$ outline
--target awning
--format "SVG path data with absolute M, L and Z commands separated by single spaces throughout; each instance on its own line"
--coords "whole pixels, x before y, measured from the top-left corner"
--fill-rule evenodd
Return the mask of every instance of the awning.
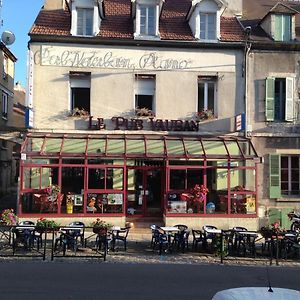
M 215 159 L 260 160 L 250 140 L 242 137 L 216 137 L 182 136 L 141 135 L 72 135 L 66 134 L 62 135 L 54 134 L 28 134 L 22 147 L 21 152 L 28 156 L 61 157 L 99 157 L 122 158 L 143 158 L 194 159 L 192 158 Z

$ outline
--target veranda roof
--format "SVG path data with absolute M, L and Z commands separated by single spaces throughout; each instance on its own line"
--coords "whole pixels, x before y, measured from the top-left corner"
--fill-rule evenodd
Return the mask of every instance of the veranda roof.
M 223 159 L 254 160 L 259 158 L 250 140 L 245 138 L 239 137 L 220 136 L 216 137 L 186 136 L 137 135 L 85 135 L 55 134 L 28 134 L 22 146 L 21 152 L 32 157 L 97 157 L 120 158 L 153 158 L 184 159 L 202 158 L 205 159 Z

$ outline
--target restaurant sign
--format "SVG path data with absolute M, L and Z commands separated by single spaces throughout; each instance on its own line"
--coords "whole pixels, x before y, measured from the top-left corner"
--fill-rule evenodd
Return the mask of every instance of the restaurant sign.
M 113 130 L 142 130 L 146 129 L 145 127 L 145 123 L 149 124 L 151 130 L 156 131 L 199 131 L 199 123 L 193 120 L 173 120 L 155 119 L 151 116 L 148 120 L 136 118 L 132 118 L 128 119 L 123 117 L 114 117 L 110 119 L 113 124 Z M 94 130 L 102 130 L 106 129 L 107 125 L 103 118 L 98 118 L 94 119 L 93 116 L 90 116 L 89 121 L 89 129 Z

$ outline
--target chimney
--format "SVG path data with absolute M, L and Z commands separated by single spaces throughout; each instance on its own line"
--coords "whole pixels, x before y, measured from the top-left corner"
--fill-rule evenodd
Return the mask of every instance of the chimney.
M 65 0 L 44 0 L 44 9 L 47 10 L 60 10 L 65 8 Z

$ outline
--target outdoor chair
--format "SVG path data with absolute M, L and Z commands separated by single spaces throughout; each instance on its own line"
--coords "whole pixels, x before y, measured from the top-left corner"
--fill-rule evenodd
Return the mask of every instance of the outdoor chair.
M 25 249 L 30 249 L 34 244 L 35 239 L 37 242 L 37 248 L 39 249 L 40 244 L 42 247 L 42 241 L 41 236 L 37 233 L 35 231 L 35 227 L 34 229 L 35 224 L 34 222 L 29 220 L 25 220 L 18 223 L 18 227 L 14 228 L 15 237 L 14 246 L 18 246 L 16 245 L 21 244 L 23 245 Z
M 158 239 L 159 233 L 158 228 L 159 230 L 159 226 L 158 226 L 154 224 L 153 223 L 150 227 L 152 235 L 151 237 L 151 241 L 150 245 L 152 249 L 154 245 L 156 243 Z
M 192 245 L 192 249 L 195 251 L 197 251 L 198 244 L 203 242 L 203 235 L 201 230 L 196 230 L 192 229 L 193 240 Z
M 214 240 L 216 236 L 216 233 L 211 233 L 208 231 L 212 230 L 216 230 L 217 228 L 216 226 L 210 225 L 204 225 L 202 229 L 203 229 L 203 244 L 202 244 L 204 249 L 206 249 L 208 244 L 208 240 L 210 240 L 211 247 L 213 244 Z
M 124 251 L 128 250 L 127 249 L 127 238 L 129 233 L 130 227 L 125 227 L 118 230 L 114 233 L 113 232 L 112 241 L 112 250 L 115 251 L 116 247 L 116 243 L 121 242 L 123 243 L 124 247 Z
M 80 239 L 80 242 L 83 247 L 84 243 L 84 239 L 85 229 L 85 224 L 83 222 L 79 221 L 75 221 L 71 222 L 68 226 L 71 227 L 79 227 L 79 229 L 74 233 L 77 239 Z

